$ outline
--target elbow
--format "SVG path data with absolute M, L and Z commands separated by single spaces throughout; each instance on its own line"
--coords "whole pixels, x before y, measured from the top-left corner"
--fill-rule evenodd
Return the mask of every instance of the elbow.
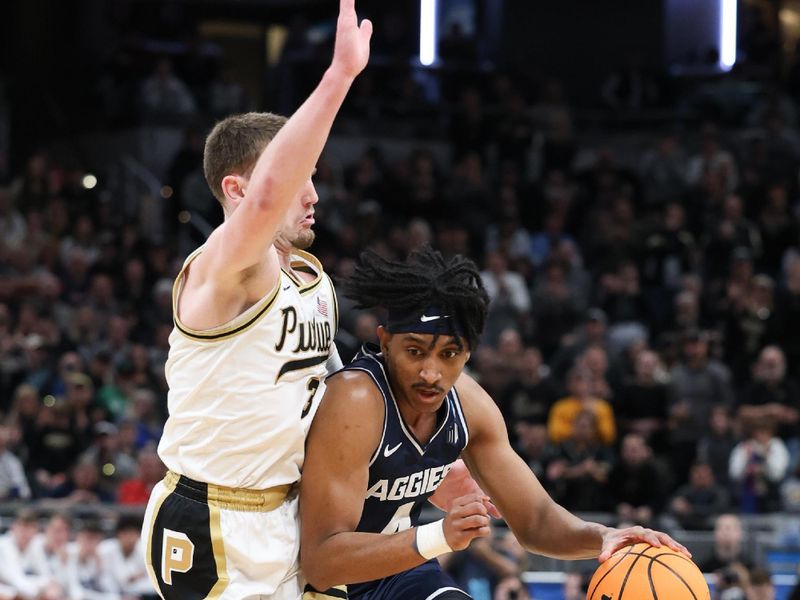
M 278 191 L 278 183 L 275 176 L 268 175 L 259 182 L 252 182 L 248 191 L 250 193 L 252 206 L 259 212 L 267 213 L 273 211 L 275 207 L 275 198 Z
M 332 587 L 337 584 L 326 571 L 325 565 L 320 562 L 312 553 L 301 549 L 300 567 L 307 583 L 317 591 L 324 591 Z

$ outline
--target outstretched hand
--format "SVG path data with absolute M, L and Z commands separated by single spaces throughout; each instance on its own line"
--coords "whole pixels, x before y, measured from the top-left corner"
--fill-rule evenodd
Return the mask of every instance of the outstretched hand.
M 668 534 L 639 526 L 636 526 L 622 529 L 610 528 L 604 536 L 601 552 L 597 559 L 602 563 L 618 550 L 626 546 L 634 544 L 639 542 L 643 542 L 655 547 L 667 546 L 673 550 L 680 552 L 691 558 L 691 554 L 684 546 L 673 539 Z
M 370 40 L 373 29 L 370 19 L 364 19 L 359 27 L 358 19 L 355 9 L 355 0 L 340 0 L 340 9 L 338 19 L 334 54 L 332 65 L 338 72 L 347 77 L 354 78 L 366 67 L 370 52 Z

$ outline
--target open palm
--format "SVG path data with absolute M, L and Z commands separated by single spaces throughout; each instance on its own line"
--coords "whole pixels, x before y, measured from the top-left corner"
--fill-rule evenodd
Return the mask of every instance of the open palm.
M 345 75 L 354 78 L 366 67 L 370 52 L 370 40 L 373 28 L 370 20 L 364 19 L 359 27 L 358 19 L 355 9 L 355 0 L 341 0 L 339 13 L 333 62 L 333 66 L 340 70 Z

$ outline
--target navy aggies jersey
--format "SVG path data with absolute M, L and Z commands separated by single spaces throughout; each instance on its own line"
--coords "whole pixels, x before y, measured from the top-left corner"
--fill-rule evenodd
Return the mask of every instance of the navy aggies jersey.
M 468 430 L 458 394 L 454 387 L 448 392 L 438 413 L 438 426 L 428 443 L 424 445 L 419 442 L 404 422 L 389 385 L 385 362 L 377 346 L 367 344 L 344 369 L 367 372 L 381 392 L 385 405 L 383 434 L 369 464 L 369 482 L 361 519 L 355 531 L 362 532 L 392 534 L 417 525 L 422 507 L 427 499 L 432 495 L 468 443 Z M 347 585 L 351 595 L 357 595 L 374 583 Z

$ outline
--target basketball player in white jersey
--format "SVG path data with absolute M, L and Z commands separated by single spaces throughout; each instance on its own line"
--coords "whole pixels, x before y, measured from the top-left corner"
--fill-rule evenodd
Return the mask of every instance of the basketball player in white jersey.
M 303 458 L 305 434 L 314 411 L 314 398 L 321 397 L 327 361 L 331 358 L 337 317 L 336 299 L 330 282 L 313 256 L 288 248 L 310 238 L 316 194 L 310 179 L 335 117 L 352 82 L 367 64 L 372 24 L 366 19 L 359 25 L 353 0 L 341 0 L 333 61 L 316 89 L 289 120 L 274 115 L 253 113 L 231 117 L 217 124 L 205 143 L 204 166 L 207 182 L 225 210 L 225 221 L 187 260 L 174 285 L 174 325 L 166 368 L 169 415 L 158 451 L 170 473 L 153 491 L 146 513 L 143 534 L 148 570 L 159 594 L 166 600 L 218 599 L 223 600 L 297 600 L 303 592 L 297 564 L 299 540 L 296 493 Z

